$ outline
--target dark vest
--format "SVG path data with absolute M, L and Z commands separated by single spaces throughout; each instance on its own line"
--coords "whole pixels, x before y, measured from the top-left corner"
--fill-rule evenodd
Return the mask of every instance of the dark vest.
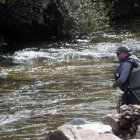
M 126 81 L 122 86 L 122 87 L 119 88 L 124 91 L 125 89 L 126 91 L 127 87 L 133 88 L 137 88 L 140 87 L 140 61 L 136 56 L 132 55 L 131 55 L 126 58 L 124 60 L 117 68 L 114 75 L 116 80 L 120 77 L 121 72 L 123 63 L 126 62 L 130 62 L 132 66 L 131 67 L 131 68 L 128 79 Z

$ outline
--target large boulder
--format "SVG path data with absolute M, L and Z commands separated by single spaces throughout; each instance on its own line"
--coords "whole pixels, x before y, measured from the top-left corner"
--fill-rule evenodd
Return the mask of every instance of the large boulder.
M 118 140 L 123 139 L 128 140 L 130 139 L 137 140 L 135 139 L 140 140 L 140 105 L 124 105 L 120 107 L 119 112 L 118 114 L 108 114 L 102 117 L 101 120 L 103 122 L 90 122 L 80 118 L 72 120 L 71 122 L 63 125 L 59 127 L 55 130 L 49 132 L 47 138 L 47 140 Z
M 49 132 L 47 138 L 47 140 L 120 140 L 120 138 L 119 138 L 113 134 L 112 135 L 111 127 L 107 125 L 105 125 L 101 123 L 96 123 L 88 122 L 82 119 L 77 119 L 73 121 L 72 120 L 69 124 L 65 124 L 59 127 L 55 130 Z

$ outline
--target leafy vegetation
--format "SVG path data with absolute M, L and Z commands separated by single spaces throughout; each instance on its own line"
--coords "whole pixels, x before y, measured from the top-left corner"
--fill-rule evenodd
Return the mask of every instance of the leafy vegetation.
M 87 33 L 95 31 L 100 30 L 108 26 L 109 24 L 109 17 L 107 15 L 108 11 L 103 0 L 94 1 L 88 0 L 82 0 L 76 1 L 72 0 L 69 2 L 65 2 L 65 4 L 68 8 L 70 15 L 72 18 L 73 19 L 75 28 L 80 32 Z
M 6 30 L 6 32 L 10 32 L 10 34 L 14 32 L 17 34 L 14 36 L 24 36 L 28 34 L 31 34 L 31 36 L 35 34 L 42 37 L 42 35 L 49 36 L 59 36 L 62 34 L 70 34 L 74 32 L 81 33 L 87 33 L 92 32 L 96 30 L 100 30 L 105 27 L 108 23 L 107 11 L 104 3 L 103 0 L 99 0 L 98 2 L 94 2 L 90 0 L 72 0 L 68 1 L 64 0 L 65 1 L 59 0 L 6 0 L 1 0 L 1 4 L 2 2 L 3 6 L 1 6 L 0 11 L 2 10 L 1 14 L 0 15 L 2 17 L 2 21 L 0 21 L 1 26 L 5 28 L 0 29 L 3 30 L 1 31 Z M 18 33 L 22 33 L 22 35 L 20 34 Z
M 110 22 L 113 23 L 119 19 L 125 18 L 129 19 L 130 17 L 139 16 L 140 10 L 140 0 L 0 0 L 0 37 L 4 37 L 4 39 L 9 40 L 17 40 L 28 39 L 26 40 L 46 39 L 51 38 L 70 35 L 85 34 L 91 33 L 95 31 L 103 30 L 110 27 Z

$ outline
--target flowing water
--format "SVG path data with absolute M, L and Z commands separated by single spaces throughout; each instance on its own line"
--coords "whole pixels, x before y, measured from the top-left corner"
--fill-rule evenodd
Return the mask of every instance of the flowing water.
M 48 43 L 44 42 L 36 43 L 31 43 L 27 45 L 27 48 L 15 52 L 11 54 L 1 55 L 0 58 L 0 140 L 44 140 L 48 131 L 56 128 L 56 127 L 68 122 L 74 118 L 84 118 L 91 122 L 99 121 L 102 116 L 109 113 L 116 113 L 116 105 L 118 97 L 122 91 L 118 90 L 113 90 L 111 86 L 113 82 L 113 71 L 118 62 L 115 53 L 116 47 L 120 45 L 128 45 L 134 50 L 134 54 L 140 56 L 140 40 L 131 34 L 124 32 L 125 33 L 113 34 L 103 34 L 101 42 L 101 35 L 92 39 L 92 43 L 87 39 L 78 39 L 72 42 L 56 42 Z

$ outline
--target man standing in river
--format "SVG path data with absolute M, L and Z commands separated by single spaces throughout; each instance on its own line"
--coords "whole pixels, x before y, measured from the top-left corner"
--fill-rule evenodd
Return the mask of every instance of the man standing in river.
M 135 55 L 131 55 L 131 52 L 129 48 L 124 46 L 120 46 L 122 47 L 118 47 L 116 52 L 118 60 L 119 60 L 120 64 L 117 68 L 114 74 L 115 78 L 115 81 L 112 86 L 114 89 L 118 87 L 124 92 L 121 98 L 121 102 L 120 105 L 127 104 L 140 104 L 140 61 Z

